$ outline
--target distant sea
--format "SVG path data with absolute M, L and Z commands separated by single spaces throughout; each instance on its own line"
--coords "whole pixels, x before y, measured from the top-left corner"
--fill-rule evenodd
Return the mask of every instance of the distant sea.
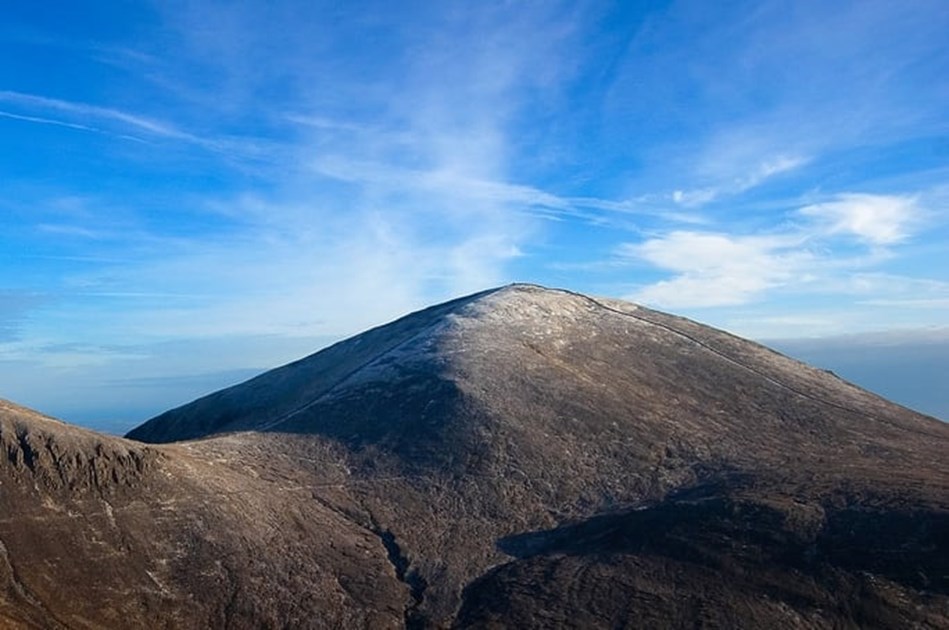
M 771 340 L 763 343 L 785 354 L 819 368 L 831 370 L 842 378 L 904 406 L 945 421 L 949 421 L 949 335 L 943 330 L 929 339 L 916 336 L 901 338 L 895 335 L 871 335 L 809 340 Z

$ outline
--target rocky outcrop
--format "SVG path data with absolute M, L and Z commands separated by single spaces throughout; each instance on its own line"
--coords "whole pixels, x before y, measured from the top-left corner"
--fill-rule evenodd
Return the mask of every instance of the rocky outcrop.
M 356 626 L 393 627 L 401 626 L 408 588 L 398 580 L 380 537 L 307 496 L 297 484 L 286 479 L 261 480 L 246 468 L 236 471 L 229 461 L 208 460 L 184 447 L 156 448 L 135 442 L 93 434 L 4 402 L 0 404 L 0 442 L 5 456 L 0 467 L 0 626 L 48 628 L 155 627 L 183 628 L 285 626 L 328 627 Z
M 27 477 L 50 491 L 67 491 L 71 493 L 82 493 L 93 491 L 108 493 L 119 487 L 134 487 L 155 463 L 158 453 L 155 449 L 128 441 L 113 440 L 78 430 L 60 422 L 45 418 L 0 399 L 0 451 L 6 459 L 6 472 L 16 481 Z

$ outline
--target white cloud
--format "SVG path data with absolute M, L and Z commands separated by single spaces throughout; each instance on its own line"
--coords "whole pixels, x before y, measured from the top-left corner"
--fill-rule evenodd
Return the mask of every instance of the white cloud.
M 718 175 L 719 182 L 709 186 L 685 190 L 674 190 L 670 197 L 674 203 L 687 207 L 698 207 L 712 202 L 722 197 L 738 195 L 761 185 L 767 180 L 778 175 L 795 170 L 807 164 L 811 159 L 801 155 L 786 155 L 782 154 L 759 160 L 756 166 L 749 168 L 746 161 L 752 159 L 744 156 L 744 152 L 752 149 L 739 150 L 735 148 L 726 149 L 719 147 L 724 153 L 739 153 L 740 158 L 732 158 L 736 163 L 729 165 L 723 164 L 726 160 L 720 158 L 714 172 Z
M 714 188 L 703 188 L 691 190 L 674 190 L 671 196 L 674 202 L 687 207 L 691 207 L 703 205 L 715 200 L 722 194 L 722 190 Z
M 102 120 L 109 120 L 123 123 L 141 131 L 145 131 L 156 135 L 188 140 L 194 140 L 194 137 L 173 127 L 169 124 L 119 110 L 30 94 L 6 90 L 0 90 L 0 101 L 12 104 L 61 112 L 86 118 L 96 118 Z M 49 122 L 71 126 L 77 126 L 53 121 L 43 121 L 38 122 Z M 79 125 L 80 128 L 90 128 Z
M 472 177 L 460 172 L 444 168 L 435 170 L 422 170 L 408 169 L 383 163 L 360 162 L 337 156 L 327 156 L 313 163 L 314 170 L 324 176 L 343 181 L 364 184 L 380 185 L 392 190 L 412 190 L 440 194 L 450 194 L 460 200 L 493 202 L 526 206 L 538 206 L 558 210 L 568 210 L 572 207 L 569 201 L 533 187 Z
M 18 114 L 6 111 L 0 111 L 0 117 L 27 122 L 57 126 L 83 131 L 98 133 L 107 133 L 102 130 L 97 128 L 82 124 L 36 116 Z
M 766 277 L 741 274 L 683 274 L 671 280 L 662 280 L 626 297 L 631 300 L 668 309 L 706 307 L 730 306 L 746 303 L 752 296 L 773 285 Z
M 739 305 L 753 302 L 778 289 L 811 294 L 868 296 L 861 303 L 867 305 L 892 305 L 916 298 L 921 291 L 928 295 L 923 304 L 932 307 L 946 294 L 942 283 L 873 273 L 872 269 L 890 260 L 893 255 L 885 246 L 904 241 L 910 234 L 910 228 L 920 215 L 915 196 L 879 195 L 847 193 L 798 209 L 795 214 L 809 221 L 765 234 L 735 234 L 695 231 L 674 231 L 637 243 L 625 243 L 616 252 L 622 259 L 642 261 L 660 270 L 670 273 L 671 277 L 642 287 L 629 298 L 666 308 L 696 308 Z M 845 236 L 856 236 L 866 249 L 855 252 Z
M 800 215 L 817 220 L 829 234 L 849 234 L 875 245 L 890 245 L 904 240 L 908 237 L 910 228 L 919 215 L 916 197 L 904 196 L 860 194 L 848 193 L 838 195 L 834 200 L 807 206 L 800 210 Z
M 809 162 L 809 158 L 798 155 L 779 155 L 772 158 L 767 159 L 761 162 L 756 170 L 746 177 L 737 181 L 737 191 L 740 192 L 750 189 L 760 184 L 768 178 L 797 169 Z
M 41 124 L 58 126 L 96 133 L 139 143 L 158 138 L 196 147 L 231 158 L 238 157 L 258 159 L 267 157 L 278 151 L 272 143 L 257 138 L 224 136 L 206 137 L 189 132 L 171 123 L 120 109 L 7 90 L 0 90 L 0 102 L 22 108 L 29 113 L 18 113 L 0 110 L 0 117 Z M 54 112 L 66 119 L 35 115 L 36 112 Z
M 626 244 L 619 250 L 620 255 L 643 260 L 658 268 L 673 272 L 675 277 L 645 287 L 631 296 L 633 300 L 668 308 L 724 306 L 748 302 L 762 292 L 791 280 L 811 258 L 807 252 L 791 249 L 796 241 L 786 238 L 759 236 L 733 236 L 725 234 L 679 231 L 639 244 Z

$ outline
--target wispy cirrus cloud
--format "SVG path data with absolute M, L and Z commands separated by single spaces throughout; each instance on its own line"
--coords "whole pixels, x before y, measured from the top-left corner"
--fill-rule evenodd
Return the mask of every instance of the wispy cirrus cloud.
M 771 158 L 766 159 L 746 173 L 740 174 L 732 174 L 724 181 L 701 188 L 690 190 L 675 190 L 671 195 L 672 201 L 686 207 L 699 207 L 720 199 L 726 197 L 739 195 L 761 185 L 769 179 L 778 175 L 792 171 L 805 165 L 811 160 L 805 156 L 778 155 Z
M 0 102 L 48 111 L 55 111 L 79 117 L 120 123 L 137 131 L 175 139 L 194 141 L 195 137 L 180 130 L 169 124 L 131 113 L 115 109 L 42 96 L 6 90 L 0 90 Z
M 35 116 L 14 113 L 0 110 L 0 117 L 33 123 L 57 126 L 78 130 L 99 133 L 108 133 L 101 129 L 87 125 L 60 120 Z
M 225 334 L 339 335 L 435 300 L 505 281 L 507 262 L 519 256 L 534 227 L 531 209 L 580 214 L 568 200 L 511 178 L 510 125 L 535 91 L 557 90 L 559 68 L 570 66 L 559 46 L 571 37 L 571 21 L 558 8 L 521 11 L 496 4 L 468 14 L 463 21 L 451 10 L 428 10 L 420 21 L 380 36 L 400 41 L 400 53 L 379 61 L 380 71 L 368 76 L 348 69 L 365 65 L 345 33 L 369 27 L 356 16 L 327 37 L 346 49 L 329 60 L 310 30 L 322 14 L 317 10 L 274 24 L 263 2 L 229 8 L 208 30 L 209 3 L 187 2 L 166 15 L 171 30 L 186 43 L 164 56 L 162 72 L 172 72 L 182 53 L 213 50 L 222 53 L 185 59 L 178 67 L 209 74 L 208 112 L 197 112 L 179 104 L 170 114 L 161 107 L 174 92 L 139 108 L 103 106 L 9 90 L 0 92 L 1 103 L 92 129 L 105 129 L 228 153 L 229 124 L 272 132 L 267 141 L 280 145 L 270 170 L 255 173 L 245 192 L 239 179 L 224 188 L 176 199 L 172 212 L 137 197 L 141 221 L 129 220 L 121 247 L 110 237 L 101 247 L 133 252 L 121 265 L 97 264 L 65 272 L 59 284 L 82 303 L 61 330 L 92 342 L 99 336 L 167 335 L 201 337 Z M 107 212 L 100 210 L 79 221 L 42 223 L 39 231 L 49 238 L 99 240 L 109 232 Z M 277 108 L 256 98 L 257 93 L 279 91 L 274 82 L 279 73 L 281 95 Z M 155 307 L 159 295 L 205 296 Z M 330 93 L 355 96 L 342 108 L 325 98 Z M 96 323 L 103 308 L 112 311 L 108 328 Z M 473 32 L 467 18 L 476 18 L 481 27 Z M 270 41 L 286 42 L 276 55 Z M 140 63 L 155 64 L 154 55 L 145 55 Z M 211 129 L 200 136 L 190 129 Z
M 862 4 L 786 3 L 771 1 L 722 7 L 681 1 L 653 14 L 631 37 L 625 54 L 615 66 L 606 100 L 607 110 L 632 128 L 663 126 L 667 133 L 645 147 L 646 164 L 631 186 L 638 190 L 657 185 L 673 193 L 675 202 L 690 208 L 727 203 L 758 188 L 779 189 L 792 182 L 799 187 L 815 187 L 828 180 L 835 180 L 834 189 L 860 189 L 863 178 L 878 178 L 881 155 L 903 152 L 896 146 L 907 138 L 925 138 L 944 126 L 945 45 L 942 33 L 949 24 L 949 18 L 936 2 L 921 1 L 898 11 L 886 2 L 872 0 Z M 688 47 L 681 46 L 678 36 L 693 36 Z M 703 24 L 701 35 L 691 32 L 690 26 Z M 864 161 L 866 168 L 853 168 Z
M 236 137 L 223 134 L 203 136 L 186 131 L 172 123 L 125 110 L 25 93 L 0 89 L 0 102 L 19 107 L 28 113 L 0 111 L 2 117 L 34 123 L 57 126 L 106 135 L 138 142 L 146 142 L 156 139 L 160 139 L 200 148 L 217 153 L 236 157 L 257 158 L 271 153 L 277 148 L 273 142 L 251 137 Z M 40 113 L 58 113 L 66 118 L 51 118 Z

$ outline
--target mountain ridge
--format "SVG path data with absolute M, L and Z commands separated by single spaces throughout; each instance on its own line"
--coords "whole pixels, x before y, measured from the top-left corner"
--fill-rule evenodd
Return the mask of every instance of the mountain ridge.
M 411 327 L 416 324 L 415 320 L 424 316 L 450 316 L 457 310 L 492 296 L 503 295 L 507 292 L 540 291 L 561 294 L 579 299 L 598 307 L 624 317 L 631 317 L 682 337 L 730 362 L 798 395 L 813 398 L 813 394 L 807 392 L 788 383 L 778 381 L 761 370 L 684 330 L 673 323 L 690 326 L 695 324 L 686 319 L 659 313 L 643 307 L 623 302 L 613 301 L 623 307 L 612 306 L 609 299 L 592 297 L 565 289 L 551 289 L 527 283 L 515 283 L 510 285 L 480 292 L 408 314 L 390 323 L 338 342 L 320 351 L 248 380 L 201 398 L 194 402 L 220 397 L 225 394 L 253 384 L 261 378 L 281 371 L 304 367 L 324 353 L 334 353 L 380 331 L 401 324 Z M 305 407 L 344 383 L 348 379 L 423 332 L 446 323 L 439 318 L 423 325 L 409 336 L 380 351 L 376 351 L 350 371 L 343 374 L 331 384 L 297 408 L 285 411 L 280 417 L 270 420 L 269 429 L 302 411 Z M 194 405 L 190 403 L 146 422 L 128 433 L 127 437 L 149 441 L 155 439 L 148 430 L 153 421 L 175 414 L 178 409 Z M 748 341 L 722 331 L 716 331 L 733 341 L 738 340 L 743 344 L 753 344 L 758 349 L 790 361 L 794 360 L 765 346 Z M 643 315 L 659 315 L 672 321 L 660 321 Z M 265 430 L 264 426 L 243 427 L 239 426 L 235 429 L 246 428 Z M 174 439 L 183 439 L 184 435 L 174 435 Z M 838 404 L 823 399 L 823 404 Z M 189 438 L 200 437 L 192 433 Z M 847 386 L 857 387 L 848 381 Z
M 949 426 L 876 397 L 834 376 L 727 333 L 632 304 L 529 285 L 511 285 L 430 307 L 157 417 L 133 433 L 155 444 L 115 438 L 116 448 L 145 449 L 155 460 L 127 486 L 100 476 L 117 530 L 101 504 L 33 483 L 36 474 L 6 458 L 0 471 L 0 509 L 28 506 L 27 512 L 56 525 L 47 533 L 32 530 L 27 517 L 0 519 L 0 535 L 21 583 L 64 625 L 79 627 L 100 614 L 75 602 L 104 602 L 145 626 L 170 618 L 181 627 L 282 625 L 403 627 L 566 626 L 750 626 L 947 625 L 949 598 L 949 473 L 941 463 L 949 447 Z M 90 593 L 72 580 L 56 583 L 42 568 L 92 556 L 101 568 L 112 562 L 76 537 L 82 535 L 134 560 L 123 577 L 144 595 L 123 603 L 116 583 Z M 70 429 L 19 418 L 38 445 L 61 439 Z M 16 582 L 0 573 L 0 616 L 29 607 L 16 597 Z M 83 457 L 67 461 L 87 471 L 98 436 L 75 442 Z M 79 514 L 81 526 L 57 514 Z

